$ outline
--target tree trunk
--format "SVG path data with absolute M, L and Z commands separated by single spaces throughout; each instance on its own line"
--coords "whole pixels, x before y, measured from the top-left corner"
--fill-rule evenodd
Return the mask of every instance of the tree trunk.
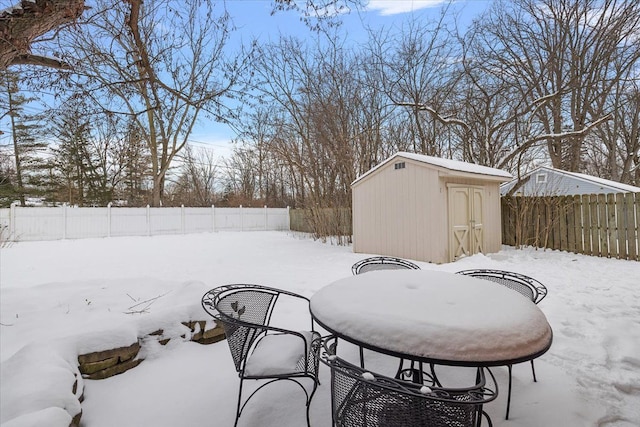
M 24 64 L 63 68 L 68 67 L 63 62 L 54 58 L 48 58 L 31 54 L 31 45 L 34 40 L 50 31 L 63 25 L 75 21 L 82 14 L 85 8 L 85 0 L 22 0 L 19 6 L 3 11 L 0 15 L 0 69 L 5 69 L 12 65 Z

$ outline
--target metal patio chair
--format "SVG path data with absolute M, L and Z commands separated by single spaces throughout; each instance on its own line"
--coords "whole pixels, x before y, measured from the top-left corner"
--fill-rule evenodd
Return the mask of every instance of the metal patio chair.
M 374 257 L 369 257 L 355 263 L 352 267 L 352 273 L 355 275 L 371 271 L 380 270 L 405 269 L 420 269 L 420 267 L 412 262 L 404 259 L 394 257 L 382 256 L 376 256 Z
M 519 293 L 536 304 L 543 300 L 548 291 L 544 285 L 535 279 L 525 275 L 509 271 L 488 269 L 471 269 L 459 271 L 456 274 L 466 275 L 495 282 Z M 508 365 L 509 378 L 506 417 L 508 420 L 510 407 L 512 380 L 512 365 Z M 534 364 L 534 360 L 530 360 L 534 382 L 537 382 Z
M 376 256 L 374 257 L 366 258 L 355 263 L 352 267 L 352 271 L 353 275 L 356 275 L 372 271 L 385 270 L 408 269 L 420 269 L 420 267 L 411 261 L 395 257 L 383 256 Z M 411 364 L 411 368 L 405 369 L 403 367 L 403 360 L 401 360 L 398 372 L 404 372 L 405 374 L 410 371 L 414 371 L 413 363 Z M 364 367 L 364 355 L 362 347 L 360 347 L 360 357 L 361 367 Z M 422 367 L 421 365 L 418 372 L 422 372 Z
M 223 325 L 228 344 L 240 381 L 235 422 L 236 427 L 243 410 L 251 398 L 264 387 L 276 381 L 287 380 L 294 382 L 304 391 L 306 398 L 306 411 L 307 425 L 310 426 L 309 411 L 311 401 L 319 383 L 318 378 L 320 335 L 314 331 L 313 320 L 310 321 L 310 329 L 305 331 L 294 331 L 269 325 L 278 298 L 282 296 L 290 297 L 304 301 L 308 306 L 309 300 L 303 296 L 282 290 L 253 284 L 234 284 L 215 288 L 207 292 L 202 298 L 202 305 L 205 311 Z M 245 380 L 269 380 L 257 388 L 243 403 L 242 398 L 243 384 Z M 305 378 L 311 379 L 312 387 L 310 391 L 300 381 Z
M 423 385 L 390 378 L 358 367 L 336 356 L 335 351 L 335 337 L 323 338 L 322 362 L 331 368 L 332 418 L 334 427 L 405 427 L 410 426 L 433 427 L 479 427 L 483 416 L 487 419 L 488 425 L 492 426 L 491 418 L 482 410 L 484 404 L 495 399 L 497 395 L 497 383 L 488 369 L 495 386 L 495 390 L 488 389 L 483 369 L 478 369 L 475 386 L 457 389 L 437 387 L 428 387 Z

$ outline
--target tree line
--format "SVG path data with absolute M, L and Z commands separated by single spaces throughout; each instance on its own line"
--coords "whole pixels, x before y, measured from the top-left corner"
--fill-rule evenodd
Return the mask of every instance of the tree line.
M 437 19 L 409 18 L 398 28 L 370 29 L 366 43 L 354 44 L 334 14 L 330 21 L 309 20 L 310 32 L 303 38 L 284 36 L 269 42 L 252 41 L 234 50 L 229 49 L 234 23 L 221 2 L 158 0 L 154 2 L 95 0 L 76 25 L 59 32 L 54 50 L 69 70 L 39 71 L 10 68 L 2 72 L 2 100 L 11 119 L 12 146 L 0 151 L 0 203 L 36 196 L 46 201 L 99 206 L 114 202 L 130 205 L 261 205 L 315 208 L 351 206 L 350 182 L 397 151 L 407 151 L 501 168 L 519 177 L 541 163 L 640 186 L 640 4 L 632 0 L 498 0 L 463 29 L 458 26 L 456 3 L 443 6 Z M 219 159 L 211 150 L 190 143 L 190 134 L 198 120 L 214 120 L 229 123 L 237 132 L 231 155 Z M 26 112 L 29 99 L 22 95 L 45 87 L 58 93 L 57 103 L 40 118 Z M 360 1 L 323 0 L 314 6 L 361 7 Z M 275 9 L 301 6 L 275 1 Z

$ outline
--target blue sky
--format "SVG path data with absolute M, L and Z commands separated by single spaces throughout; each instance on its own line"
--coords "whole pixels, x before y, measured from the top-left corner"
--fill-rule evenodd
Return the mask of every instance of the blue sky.
M 296 12 L 279 12 L 272 16 L 272 0 L 226 0 L 226 6 L 237 29 L 233 36 L 234 43 L 248 42 L 255 38 L 261 42 L 276 41 L 280 34 L 297 36 L 302 38 L 314 36 L 312 32 L 301 22 Z M 366 26 L 374 29 L 398 27 L 412 19 L 428 19 L 437 18 L 443 5 L 447 4 L 449 0 L 371 0 L 364 10 L 354 10 L 350 13 L 341 16 L 342 24 L 348 36 L 347 41 L 355 43 L 365 43 L 367 39 Z M 231 153 L 230 142 L 236 135 L 228 125 L 214 122 L 203 117 L 196 126 L 190 138 L 190 143 L 197 147 L 204 147 L 211 150 L 218 156 L 227 156 Z M 460 12 L 461 26 L 465 25 L 489 6 L 492 0 L 457 0 L 453 5 L 453 9 Z M 35 103 L 24 108 L 28 114 L 43 111 L 44 107 Z M 10 133 L 0 134 L 0 147 L 10 145 Z M 17 4 L 20 0 L 0 0 L 0 9 Z M 0 129 L 6 130 L 10 127 L 6 116 L 0 122 Z
M 348 40 L 357 43 L 365 43 L 367 34 L 365 28 L 400 27 L 403 23 L 415 18 L 437 18 L 443 5 L 448 4 L 447 0 L 385 0 L 383 1 L 370 1 L 365 10 L 355 10 L 342 16 L 343 27 L 348 35 Z M 310 30 L 299 20 L 299 16 L 294 12 L 281 12 L 271 15 L 271 0 L 228 0 L 227 8 L 238 30 L 234 37 L 248 41 L 255 37 L 261 42 L 274 41 L 282 34 L 303 37 L 312 37 Z M 226 157 L 230 152 L 230 142 L 235 136 L 233 130 L 226 125 L 203 119 L 195 128 L 190 140 L 195 147 L 206 147 L 213 150 L 216 155 Z M 460 14 L 461 24 L 465 25 L 489 6 L 492 0 L 457 0 L 453 6 Z

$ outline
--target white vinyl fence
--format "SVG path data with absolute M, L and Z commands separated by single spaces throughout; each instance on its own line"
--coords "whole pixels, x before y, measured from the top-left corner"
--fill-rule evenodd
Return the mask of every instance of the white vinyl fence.
M 110 207 L 20 207 L 15 205 L 10 208 L 0 209 L 0 241 L 28 241 L 128 236 L 145 236 L 225 231 L 290 230 L 289 208 L 246 208 L 241 206 L 237 208 L 167 207 L 160 208 L 146 207 L 136 208 Z

